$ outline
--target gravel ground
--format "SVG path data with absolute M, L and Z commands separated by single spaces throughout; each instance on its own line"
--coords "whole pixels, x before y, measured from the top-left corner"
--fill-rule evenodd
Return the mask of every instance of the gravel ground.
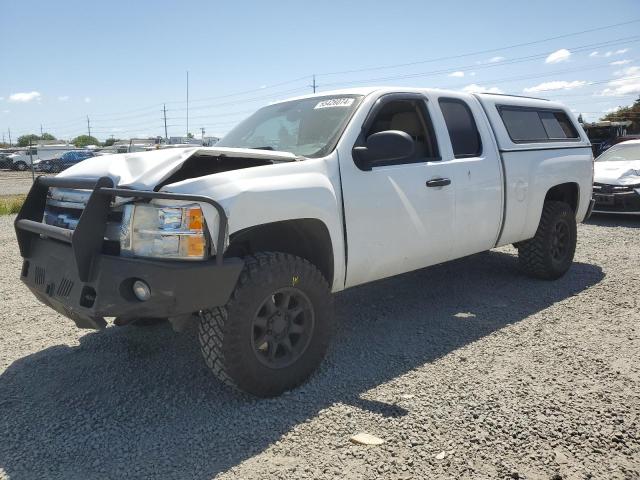
M 35 301 L 17 280 L 20 262 L 9 216 L 0 218 L 0 478 L 141 478 L 178 479 L 339 478 L 343 479 L 414 478 L 640 479 L 640 220 L 597 218 L 580 227 L 576 262 L 567 276 L 555 282 L 534 281 L 519 274 L 514 249 L 508 247 L 343 292 L 335 300 L 340 329 L 323 367 L 307 385 L 278 399 L 257 400 L 228 391 L 213 379 L 200 359 L 193 332 L 177 335 L 164 325 L 151 328 L 125 327 L 87 333 Z M 348 438 L 363 431 L 385 439 L 381 446 L 353 445 Z
M 0 196 L 5 195 L 27 194 L 32 184 L 32 174 L 30 170 L 22 172 L 7 170 L 0 170 Z M 35 172 L 35 176 L 42 175 L 46 175 L 41 172 Z

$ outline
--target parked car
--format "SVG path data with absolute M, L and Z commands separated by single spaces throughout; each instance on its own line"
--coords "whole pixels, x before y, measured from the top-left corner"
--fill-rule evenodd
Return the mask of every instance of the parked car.
M 33 166 L 40 171 L 52 173 L 58 173 L 82 161 L 95 156 L 94 152 L 87 150 L 79 150 L 75 151 L 70 151 L 65 153 L 60 157 L 48 160 L 41 160 L 38 164 Z
M 11 168 L 12 163 L 10 157 L 11 153 L 7 152 L 0 152 L 0 169 L 4 169 Z
M 593 191 L 595 203 L 594 212 L 623 214 L 640 215 L 640 140 L 629 140 L 612 146 L 596 159 L 594 163 L 594 184 Z
M 593 159 L 589 139 L 566 107 L 558 103 L 528 98 L 401 87 L 353 89 L 302 97 L 265 106 L 233 129 L 215 147 L 161 150 L 93 158 L 72 167 L 56 177 L 39 177 L 15 223 L 23 264 L 21 278 L 38 299 L 74 321 L 80 328 L 104 328 L 106 317 L 116 317 L 116 326 L 147 318 L 166 317 L 177 330 L 199 321 L 199 340 L 206 363 L 221 381 L 258 396 L 273 396 L 303 383 L 321 362 L 331 337 L 333 322 L 331 293 L 508 244 L 515 244 L 523 271 L 534 277 L 550 280 L 563 276 L 573 263 L 578 223 L 588 216 L 592 202 Z
M 48 160 L 59 157 L 66 152 L 78 150 L 73 145 L 65 144 L 48 144 L 44 145 L 35 145 L 20 150 L 10 155 L 11 165 L 12 170 L 24 171 L 31 168 L 31 162 L 33 161 L 35 170 L 36 162 L 46 160 Z

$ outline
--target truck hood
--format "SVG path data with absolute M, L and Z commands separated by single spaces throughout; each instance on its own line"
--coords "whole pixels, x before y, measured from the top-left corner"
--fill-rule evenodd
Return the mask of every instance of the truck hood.
M 595 162 L 594 167 L 594 181 L 600 183 L 614 185 L 629 185 L 640 184 L 640 160 L 632 160 L 628 161 L 615 161 Z
M 106 155 L 90 158 L 75 165 L 59 174 L 60 177 L 72 177 L 89 178 L 110 177 L 117 186 L 127 188 L 142 190 L 152 190 L 175 172 L 191 157 L 197 154 L 202 156 L 237 158 L 239 163 L 246 159 L 257 159 L 270 160 L 275 163 L 296 161 L 298 157 L 288 152 L 269 151 L 252 149 L 221 147 L 196 147 L 190 148 L 161 149 L 153 151 Z

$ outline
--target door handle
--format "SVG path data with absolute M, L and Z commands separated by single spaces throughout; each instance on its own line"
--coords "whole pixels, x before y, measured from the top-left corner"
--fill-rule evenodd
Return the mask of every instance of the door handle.
M 426 186 L 429 187 L 441 187 L 446 186 L 451 184 L 451 180 L 447 178 L 435 178 L 437 179 L 433 179 L 426 182 Z

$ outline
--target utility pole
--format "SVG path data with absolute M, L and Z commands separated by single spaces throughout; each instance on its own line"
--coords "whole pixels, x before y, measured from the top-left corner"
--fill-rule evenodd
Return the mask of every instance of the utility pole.
M 312 88 L 313 89 L 313 93 L 316 93 L 317 84 L 316 83 L 316 78 L 315 73 L 312 78 L 312 85 L 310 85 Z
M 12 145 L 11 132 L 9 127 L 8 129 L 9 143 L 10 148 Z
M 40 126 L 41 138 L 43 135 L 43 128 L 41 123 Z
M 33 158 L 32 137 L 30 135 L 29 140 L 29 148 L 30 164 L 32 176 L 32 183 L 36 182 L 35 181 L 35 177 L 33 159 Z
M 164 123 L 165 137 L 165 141 L 168 141 L 167 127 L 166 108 L 166 104 L 163 104 L 163 109 Z
M 189 73 L 187 70 L 186 75 L 186 131 L 187 129 L 186 135 L 188 138 L 189 134 Z
M 90 124 L 90 120 L 88 115 L 87 117 L 87 121 L 88 133 L 89 138 L 91 135 Z
M 203 127 L 199 128 L 201 129 L 201 142 L 203 146 L 204 144 L 204 140 L 205 128 Z

